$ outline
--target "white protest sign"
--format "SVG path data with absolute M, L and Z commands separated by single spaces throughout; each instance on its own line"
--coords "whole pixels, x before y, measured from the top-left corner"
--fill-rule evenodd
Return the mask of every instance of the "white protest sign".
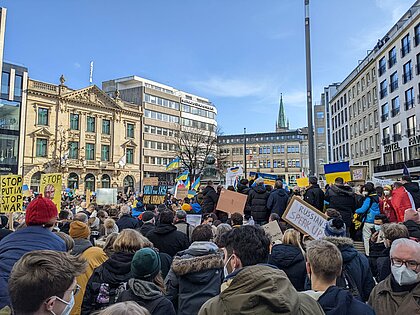
M 195 227 L 201 224 L 201 215 L 193 215 L 187 214 L 186 218 L 186 222 L 194 227 Z
M 96 203 L 99 205 L 108 205 L 117 204 L 117 189 L 115 188 L 100 188 L 96 190 Z
M 319 239 L 325 236 L 325 226 L 327 222 L 326 215 L 321 212 L 317 209 L 294 195 L 282 217 L 282 219 L 286 221 L 302 233 L 310 236 L 314 239 Z
M 262 226 L 262 227 L 267 235 L 270 237 L 272 242 L 279 241 L 281 241 L 283 237 L 283 234 L 277 221 L 273 221 L 269 223 Z

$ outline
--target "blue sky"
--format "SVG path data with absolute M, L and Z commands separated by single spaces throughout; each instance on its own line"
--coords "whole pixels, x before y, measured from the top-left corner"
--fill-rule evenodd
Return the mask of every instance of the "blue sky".
M 89 85 L 89 62 L 95 60 L 94 83 L 101 87 L 101 81 L 131 75 L 142 76 L 210 99 L 218 108 L 218 122 L 224 134 L 241 133 L 246 126 L 249 132 L 265 132 L 274 130 L 278 109 L 279 96 L 282 92 L 286 110 L 292 128 L 306 126 L 306 92 L 303 0 L 207 0 L 121 0 L 117 1 L 103 0 L 1 0 L 0 5 L 8 9 L 4 59 L 28 66 L 30 78 L 57 83 L 60 75 L 64 73 L 68 87 L 81 88 Z M 312 79 L 315 103 L 319 103 L 323 86 L 343 80 L 347 75 L 376 43 L 415 1 L 411 0 L 311 0 Z

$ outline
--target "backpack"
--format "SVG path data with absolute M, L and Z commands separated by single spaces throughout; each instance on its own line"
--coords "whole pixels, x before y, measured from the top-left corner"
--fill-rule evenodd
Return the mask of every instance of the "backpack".
M 107 307 L 108 306 L 116 303 L 121 293 L 126 290 L 127 286 L 127 282 L 123 282 L 118 285 L 119 286 L 113 287 L 109 287 L 111 286 L 107 283 L 101 283 L 99 287 L 99 291 L 97 296 L 95 300 L 98 305 L 98 309 L 102 309 Z
M 361 300 L 361 296 L 356 284 L 354 280 L 346 269 L 347 265 L 344 265 L 343 268 L 341 276 L 336 280 L 336 284 L 337 286 L 349 291 L 352 295 L 354 297 L 360 300 Z

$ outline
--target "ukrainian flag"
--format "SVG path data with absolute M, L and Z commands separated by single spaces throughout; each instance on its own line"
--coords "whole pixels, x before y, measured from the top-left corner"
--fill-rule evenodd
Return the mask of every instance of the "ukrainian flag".
M 187 169 L 186 171 L 185 171 L 178 176 L 175 180 L 175 181 L 186 180 L 188 178 L 189 172 Z
M 200 186 L 200 182 L 201 178 L 199 176 L 194 182 L 192 185 L 191 189 L 197 191 L 198 191 L 198 190 Z
M 349 162 L 338 162 L 340 163 L 335 163 L 325 164 L 324 166 L 324 170 L 327 184 L 334 184 L 336 178 L 339 177 L 343 178 L 344 182 L 352 181 L 351 180 L 351 176 Z
M 194 197 L 197 195 L 197 192 L 193 190 L 188 190 L 188 198 L 192 199 Z
M 190 185 L 190 180 L 189 176 L 188 176 L 184 183 L 184 186 L 189 189 Z
M 167 171 L 179 168 L 180 166 L 180 159 L 181 158 L 177 157 L 168 164 L 166 166 L 166 171 Z

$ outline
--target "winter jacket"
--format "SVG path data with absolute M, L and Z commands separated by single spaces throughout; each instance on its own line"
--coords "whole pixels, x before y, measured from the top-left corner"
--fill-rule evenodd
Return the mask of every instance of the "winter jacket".
M 329 203 L 328 208 L 333 208 L 340 212 L 343 220 L 347 227 L 351 226 L 353 215 L 356 209 L 355 200 L 354 194 L 351 187 L 346 185 L 331 185 L 329 189 L 325 192 L 325 200 Z
M 89 248 L 92 247 L 92 243 L 89 240 L 85 239 L 74 239 L 74 246 L 71 252 L 71 255 L 79 255 Z
M 63 240 L 55 234 L 47 229 L 46 229 L 41 226 L 28 226 L 10 234 L 3 238 L 0 242 L 0 309 L 7 305 L 10 305 L 10 302 L 7 287 L 9 277 L 14 264 L 26 253 L 36 250 L 52 250 L 66 252 L 66 246 Z
M 59 221 L 58 227 L 60 230 L 60 232 L 62 232 L 66 234 L 69 234 L 70 225 L 71 221 L 61 221 L 60 223 Z
M 408 220 L 403 223 L 407 228 L 409 233 L 410 238 L 414 238 L 420 241 L 420 224 L 417 223 L 412 220 Z
M 267 203 L 267 207 L 270 212 L 272 213 L 276 213 L 281 217 L 287 207 L 287 205 L 289 197 L 287 193 L 284 189 L 276 189 L 270 193 Z
M 291 284 L 284 272 L 274 267 L 265 265 L 252 265 L 239 270 L 229 281 L 228 287 L 217 296 L 207 301 L 201 308 L 198 314 L 201 315 L 256 314 L 272 315 L 277 314 L 297 314 L 301 315 L 305 314 L 318 315 L 324 314 L 319 304 L 311 297 L 303 293 L 298 293 Z
M 248 202 L 249 198 L 249 194 L 250 188 L 246 185 L 241 184 L 239 183 L 237 187 L 237 192 L 248 196 L 248 199 L 244 209 L 244 215 L 247 220 L 251 215 L 251 208 Z
M 298 247 L 291 245 L 283 244 L 273 245 L 271 253 L 269 257 L 268 263 L 275 266 L 284 271 L 291 282 L 297 291 L 304 291 L 304 286 L 306 274 L 306 266 L 305 259 L 301 251 Z
M 250 189 L 249 194 L 248 202 L 251 208 L 251 215 L 257 223 L 262 222 L 268 222 L 268 220 L 270 213 L 267 207 L 267 203 L 270 193 L 268 192 L 263 184 L 254 186 Z
M 406 183 L 404 184 L 404 188 L 409 192 L 413 199 L 415 206 L 414 210 L 420 208 L 420 191 L 419 184 L 416 182 L 412 182 L 410 183 Z
M 353 245 L 353 241 L 349 238 L 341 237 L 325 237 L 324 239 L 336 245 L 339 249 L 342 255 L 343 261 L 343 267 L 349 275 L 353 280 L 356 285 L 360 295 L 362 301 L 366 301 L 369 297 L 369 295 L 375 285 L 372 273 L 370 269 L 369 262 L 367 258 L 364 254 L 360 253 L 355 249 Z
M 374 310 L 368 305 L 364 303 L 353 297 L 349 291 L 339 287 L 335 286 L 331 286 L 319 297 L 318 302 L 320 304 L 326 315 L 375 315 Z
M 385 248 L 381 254 L 381 256 L 377 258 L 376 262 L 377 270 L 378 275 L 377 278 L 379 282 L 385 280 L 391 273 L 391 267 L 390 252 L 390 248 L 388 247 L 389 248 Z
M 304 196 L 304 200 L 316 208 L 321 211 L 323 211 L 324 205 L 324 193 L 318 184 L 311 184 L 311 186 L 307 189 L 306 190 Z
M 150 223 L 144 223 L 141 227 L 137 229 L 143 236 L 145 236 L 151 231 L 155 229 L 157 227 L 154 224 Z
M 133 218 L 132 216 L 128 214 L 125 214 L 120 217 L 120 218 L 116 223 L 118 227 L 120 232 L 125 229 L 135 229 L 140 227 L 138 219 Z
M 378 284 L 373 290 L 369 298 L 368 304 L 373 307 L 377 315 L 403 315 L 420 314 L 420 282 L 415 285 L 410 291 L 396 292 L 396 289 L 401 288 L 395 281 L 391 275 Z
M 0 228 L 0 241 L 5 237 L 13 232 L 14 231 L 8 230 L 10 229 Z
M 392 196 L 391 203 L 396 213 L 398 222 L 402 222 L 404 221 L 404 217 L 405 211 L 406 210 L 410 208 L 416 209 L 415 206 L 414 201 L 412 197 L 407 191 L 404 187 L 400 187 L 395 189 L 392 191 Z
M 128 282 L 128 290 L 123 291 L 120 295 L 117 302 L 132 301 L 147 309 L 151 315 L 175 315 L 176 313 L 172 304 L 163 294 L 157 285 L 152 282 L 147 281 L 138 279 L 130 279 Z
M 165 284 L 167 292 L 167 296 L 174 305 L 178 315 L 184 315 L 197 314 L 203 304 L 209 299 L 219 294 L 223 275 L 223 253 L 219 251 L 217 245 L 212 242 L 195 242 L 186 250 L 178 253 L 175 257 L 168 275 L 165 280 Z
M 189 247 L 190 243 L 187 235 L 177 230 L 177 228 L 172 224 L 159 224 L 156 228 L 148 233 L 146 237 L 150 240 L 159 251 L 168 254 L 172 257 L 178 252 L 186 249 Z
M 191 240 L 192 233 L 194 229 L 194 227 L 185 221 L 179 221 L 174 224 L 178 231 L 179 231 L 187 235 L 189 240 Z
M 356 213 L 362 215 L 366 213 L 367 212 L 366 218 L 364 222 L 373 224 L 375 216 L 380 214 L 379 203 L 379 197 L 375 194 L 370 194 L 372 195 L 367 196 L 364 201 L 362 206 L 360 208 L 356 209 Z
M 211 213 L 215 210 L 218 200 L 219 197 L 215 190 L 212 186 L 206 186 L 203 191 L 202 213 Z
M 395 210 L 392 205 L 391 201 L 392 197 L 388 197 L 384 196 L 380 199 L 379 203 L 380 209 L 381 214 L 382 214 L 386 215 L 389 220 L 389 222 L 394 223 L 392 222 L 397 222 L 397 216 Z
M 131 278 L 131 263 L 134 253 L 116 252 L 106 261 L 102 265 L 95 269 L 87 284 L 82 306 L 82 315 L 87 315 L 97 310 L 105 308 L 109 305 L 116 303 L 117 296 L 113 296 L 112 300 L 108 302 L 104 300 L 99 299 L 99 293 L 104 285 L 109 285 L 111 290 L 119 287 Z

